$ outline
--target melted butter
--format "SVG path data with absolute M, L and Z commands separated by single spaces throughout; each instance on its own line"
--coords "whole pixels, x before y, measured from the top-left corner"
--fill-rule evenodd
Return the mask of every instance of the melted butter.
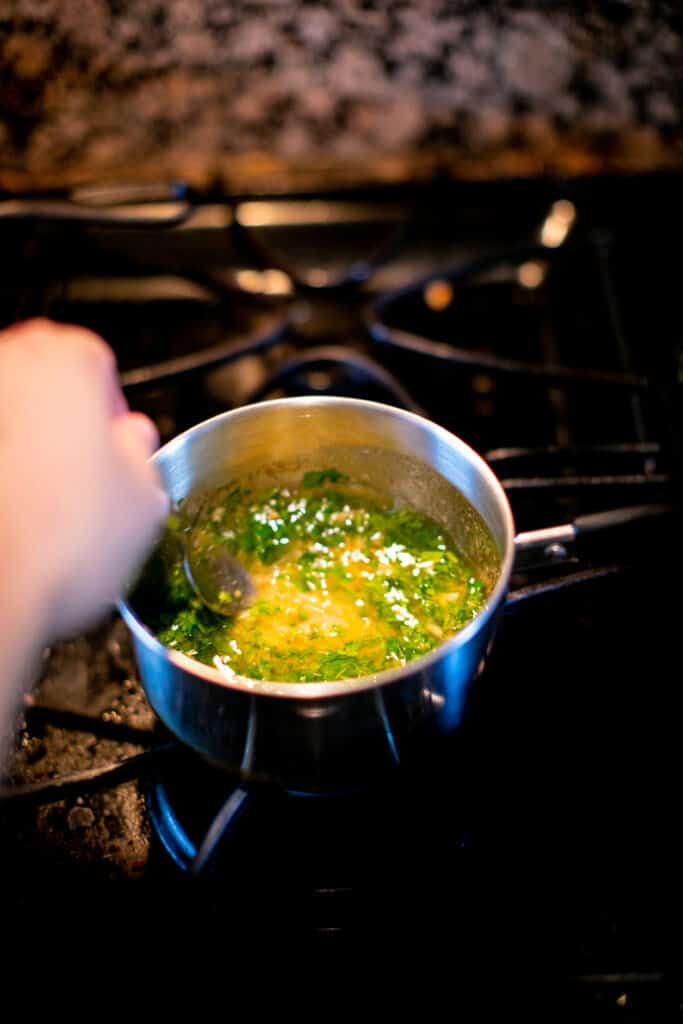
M 468 622 L 486 602 L 486 587 L 436 524 L 413 509 L 395 507 L 385 496 L 339 485 L 339 473 L 333 485 L 275 490 L 258 496 L 233 490 L 227 498 L 221 491 L 208 509 L 196 541 L 209 547 L 224 543 L 239 554 L 251 573 L 258 597 L 252 606 L 228 621 L 199 607 L 188 590 L 178 565 L 171 566 L 174 599 L 163 613 L 158 634 L 164 643 L 231 673 L 252 678 L 295 682 L 352 678 L 403 665 L 430 650 Z

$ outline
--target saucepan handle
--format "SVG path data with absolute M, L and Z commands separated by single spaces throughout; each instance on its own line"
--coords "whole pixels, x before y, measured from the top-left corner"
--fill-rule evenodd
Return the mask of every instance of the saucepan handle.
M 570 523 L 523 532 L 516 535 L 514 540 L 515 558 L 515 570 L 528 567 L 528 555 L 537 556 L 544 553 L 548 558 L 562 558 L 565 546 L 583 537 L 594 533 L 612 530 L 641 522 L 647 519 L 665 515 L 672 511 L 671 506 L 664 504 L 646 504 L 623 507 L 579 516 Z
M 593 533 L 613 531 L 672 513 L 672 506 L 664 504 L 649 504 L 617 508 L 606 511 L 579 516 L 571 523 L 524 532 L 516 535 L 514 542 L 515 555 L 514 572 L 550 564 L 566 562 L 570 559 L 567 545 Z M 584 568 L 554 579 L 536 582 L 509 592 L 506 601 L 506 609 L 512 609 L 529 600 L 590 583 L 597 579 L 612 576 L 621 571 L 622 564 Z

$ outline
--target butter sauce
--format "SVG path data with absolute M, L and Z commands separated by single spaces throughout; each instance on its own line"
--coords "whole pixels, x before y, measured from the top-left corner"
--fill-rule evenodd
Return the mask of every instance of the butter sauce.
M 398 667 L 426 653 L 465 626 L 482 608 L 488 596 L 488 585 L 478 577 L 439 524 L 413 508 L 353 482 L 334 468 L 304 473 L 300 484 L 256 491 L 238 481 L 211 494 L 192 533 L 192 542 L 207 553 L 215 545 L 225 545 L 244 562 L 256 585 L 257 601 L 231 619 L 219 616 L 200 605 L 185 577 L 179 550 L 167 545 L 163 566 L 163 599 L 147 622 L 164 644 L 219 669 L 224 675 L 283 682 L 308 682 L 350 679 Z

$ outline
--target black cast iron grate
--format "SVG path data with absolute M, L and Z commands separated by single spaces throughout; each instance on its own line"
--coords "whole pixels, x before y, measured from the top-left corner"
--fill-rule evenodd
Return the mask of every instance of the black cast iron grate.
M 443 197 L 353 202 L 324 199 L 243 202 L 196 196 L 176 186 L 151 197 L 99 196 L 116 215 L 94 216 L 71 210 L 15 212 L 12 225 L 22 254 L 0 291 L 4 321 L 39 312 L 99 328 L 117 350 L 130 402 L 155 416 L 165 438 L 218 410 L 281 394 L 347 394 L 378 399 L 433 417 L 483 451 L 503 482 L 519 524 L 530 529 L 619 505 L 670 500 L 676 438 L 667 431 L 658 386 L 669 356 L 651 360 L 620 285 L 622 224 L 606 232 L 593 204 L 574 198 L 570 229 L 557 247 L 538 243 L 559 202 L 555 193 L 527 206 L 532 212 L 466 222 L 467 199 L 445 207 Z M 486 762 L 454 750 L 366 802 L 342 798 L 332 809 L 275 792 L 266 780 L 233 780 L 260 797 L 222 838 L 225 778 L 219 780 L 213 806 L 202 806 L 176 781 L 187 752 L 139 713 L 139 686 L 119 621 L 64 659 L 56 680 L 53 654 L 27 713 L 16 776 L 2 788 L 2 820 L 35 832 L 25 872 L 44 870 L 56 846 L 61 871 L 79 848 L 73 880 L 93 870 L 86 839 L 89 803 L 131 787 L 144 792 L 139 843 L 105 854 L 126 863 L 125 877 L 199 875 L 216 900 L 232 860 L 255 859 L 249 832 L 280 849 L 293 819 L 308 839 L 346 815 L 372 834 L 378 807 L 390 807 L 386 835 L 399 836 L 421 865 L 415 875 L 402 862 L 382 880 L 366 870 L 347 870 L 355 844 L 347 838 L 336 851 L 316 849 L 318 871 L 295 870 L 298 855 L 310 869 L 311 857 L 294 844 L 289 883 L 267 891 L 273 927 L 344 941 L 376 929 L 404 931 L 411 916 L 428 927 L 455 898 L 464 922 L 463 942 L 490 953 L 481 917 L 493 913 L 494 896 L 506 910 L 507 957 L 521 906 L 513 894 L 549 840 L 537 820 L 541 806 L 554 807 L 554 796 L 540 792 L 515 815 L 513 790 L 505 786 L 502 800 Z M 593 624 L 602 629 L 605 603 L 642 593 L 648 577 L 641 538 L 633 548 L 599 542 L 518 575 L 498 658 L 483 679 L 492 718 L 474 716 L 461 746 L 470 753 L 481 741 L 496 763 L 520 756 L 502 721 L 507 713 L 534 750 L 545 681 L 572 680 L 583 670 L 596 684 L 597 696 L 584 679 L 579 692 L 594 701 L 595 730 L 609 727 L 614 689 L 609 658 L 594 652 Z M 626 1017 L 659 1008 L 668 976 L 661 947 L 637 941 L 634 933 L 615 943 L 619 914 L 599 886 L 580 914 L 558 913 L 577 927 L 564 960 L 569 1002 Z M 640 889 L 626 885 L 622 916 L 640 939 L 662 928 L 657 908 L 643 905 Z M 589 252 L 596 268 L 586 306 L 595 321 L 575 345 L 583 307 L 571 308 L 573 274 Z M 477 773 L 495 821 L 484 821 L 456 783 L 463 770 Z M 529 644 L 539 649 L 520 715 L 509 699 L 510 663 L 517 686 Z M 57 733 L 80 752 L 86 736 L 95 762 L 86 768 L 59 743 L 53 761 L 47 752 Z M 562 608 L 580 632 L 579 654 L 555 623 Z M 452 861 L 459 884 L 455 893 L 435 865 L 441 848 Z M 588 730 L 586 763 L 606 771 L 593 729 Z M 481 345 L 466 329 L 483 314 L 492 331 Z M 649 710 L 637 740 L 653 750 Z M 133 718 L 126 700 L 110 696 L 123 687 L 138 703 Z M 590 789 L 588 819 L 599 835 L 595 795 Z M 612 832 L 606 831 L 598 850 L 617 855 Z M 635 702 L 628 659 L 624 661 L 628 706 Z M 66 257 L 57 271 L 51 256 L 57 238 Z M 611 805 L 628 814 L 629 795 L 621 791 Z M 149 197 L 172 204 L 150 217 Z M 560 324 L 549 314 L 556 302 L 569 316 Z M 586 861 L 577 876 L 592 883 Z M 646 816 L 656 842 L 657 816 Z M 51 811 L 63 807 L 67 826 Z M 545 915 L 534 905 L 535 924 Z M 631 736 L 630 717 L 620 723 Z

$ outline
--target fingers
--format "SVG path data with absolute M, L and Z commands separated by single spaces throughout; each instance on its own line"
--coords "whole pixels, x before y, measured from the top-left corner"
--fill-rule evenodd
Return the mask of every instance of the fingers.
M 60 349 L 64 355 L 70 352 L 77 352 L 83 361 L 99 368 L 101 373 L 115 371 L 115 358 L 112 349 L 99 335 L 87 328 L 77 325 L 65 324 L 42 317 L 19 322 L 8 327 L 2 332 L 5 340 L 20 340 L 23 346 L 37 352 L 47 352 L 55 348 Z
M 169 498 L 163 487 L 157 469 L 149 460 L 159 443 L 158 431 L 153 421 L 143 413 L 133 412 L 119 416 L 113 421 L 112 428 L 115 444 L 123 454 L 126 461 L 144 477 L 146 485 L 146 498 L 149 502 L 149 513 L 152 520 L 158 522 L 169 512 Z
M 119 385 L 113 351 L 99 336 L 83 328 L 40 319 L 14 325 L 0 332 L 0 531 L 19 554 L 37 606 L 43 607 L 46 633 L 56 637 L 95 619 L 104 606 L 110 604 L 153 543 L 170 505 L 156 462 L 150 459 L 160 440 L 155 425 L 145 414 L 130 412 Z M 46 514 L 51 528 L 45 532 Z
M 148 416 L 139 412 L 127 412 L 116 419 L 115 428 L 122 443 L 126 449 L 138 457 L 149 458 L 159 445 L 159 435 L 155 424 Z
M 112 376 L 112 385 L 110 401 L 111 401 L 111 412 L 114 417 L 126 414 L 129 409 L 127 401 L 119 385 L 115 375 Z
M 119 383 L 115 356 L 110 346 L 97 334 L 85 327 L 56 322 L 46 318 L 35 318 L 12 325 L 1 333 L 1 340 L 17 342 L 24 356 L 68 368 L 72 374 L 76 369 L 79 379 L 95 385 L 97 391 L 105 396 L 107 412 L 114 417 L 128 412 L 128 406 Z

